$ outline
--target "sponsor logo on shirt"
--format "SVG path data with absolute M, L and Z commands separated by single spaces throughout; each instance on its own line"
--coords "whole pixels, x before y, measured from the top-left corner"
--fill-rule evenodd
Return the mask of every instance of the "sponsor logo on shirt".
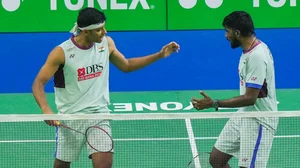
M 257 77 L 253 77 L 252 76 L 251 81 L 256 81 Z
M 77 70 L 78 77 L 78 81 L 88 80 L 94 78 L 101 76 L 103 69 L 103 65 L 102 67 L 101 63 L 99 64 L 95 64 L 90 66 L 79 68 Z

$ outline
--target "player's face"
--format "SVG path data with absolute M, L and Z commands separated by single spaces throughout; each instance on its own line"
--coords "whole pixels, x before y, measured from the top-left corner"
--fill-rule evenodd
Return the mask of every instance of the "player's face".
M 227 40 L 231 43 L 231 48 L 234 48 L 232 49 L 239 47 L 240 47 L 241 44 L 237 37 L 236 32 L 237 31 L 233 31 L 235 30 L 229 28 L 225 28 L 226 32 L 225 36 Z
M 89 33 L 89 37 L 91 41 L 98 43 L 102 42 L 103 37 L 105 36 L 107 32 L 104 26 L 103 27 L 96 29 L 90 31 Z

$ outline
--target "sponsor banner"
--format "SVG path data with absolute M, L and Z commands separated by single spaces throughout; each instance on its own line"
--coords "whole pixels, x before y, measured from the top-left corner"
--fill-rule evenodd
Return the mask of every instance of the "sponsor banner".
M 111 99 L 111 103 L 109 106 L 111 113 L 174 113 L 197 112 L 215 112 L 214 108 L 198 111 L 194 109 L 190 102 L 192 97 L 200 98 L 202 97 L 197 90 L 194 91 L 172 91 L 150 92 L 112 92 L 110 95 Z M 36 103 L 32 94 L 0 94 L 0 109 L 3 114 L 41 114 L 41 110 Z M 291 90 L 279 90 L 277 95 L 280 100 L 280 104 L 278 103 L 279 110 L 292 110 L 299 109 L 300 107 L 299 103 L 300 99 L 298 95 L 300 94 L 300 89 L 296 90 L 289 89 Z M 239 94 L 239 90 L 218 90 L 214 91 L 204 91 L 213 98 L 224 99 L 235 97 Z M 54 112 L 56 111 L 55 98 L 53 93 L 47 93 L 47 100 L 50 106 Z M 219 112 L 233 112 L 237 111 L 237 108 L 220 108 Z M 294 103 L 289 101 L 289 99 L 285 99 L 288 95 L 294 99 L 295 99 Z
M 203 29 L 223 29 L 222 24 L 223 18 L 231 12 L 235 10 L 244 10 L 250 13 L 253 17 L 256 28 L 291 28 L 300 27 L 300 19 L 295 19 L 295 16 L 300 16 L 300 6 L 299 1 L 295 0 L 243 0 L 239 1 L 225 0 L 175 0 L 168 4 L 168 29 L 171 30 Z
M 107 17 L 107 23 L 106 28 L 110 31 L 127 31 L 150 30 L 180 30 L 203 29 L 222 29 L 222 20 L 226 15 L 235 10 L 247 10 L 253 17 L 256 28 L 289 28 L 300 27 L 300 19 L 293 19 L 297 16 L 300 16 L 300 7 L 296 0 L 245 0 L 241 1 L 219 0 L 207 0 L 203 1 L 197 0 L 42 0 L 0 0 L 0 13 L 3 24 L 1 25 L 0 32 L 65 32 L 70 30 L 76 21 L 79 10 L 85 7 L 94 7 L 104 11 Z
M 146 30 L 166 30 L 166 1 L 162 0 L 0 0 L 0 13 L 3 23 L 0 28 L 0 32 L 62 32 L 70 31 L 76 21 L 79 10 L 85 7 L 94 7 L 104 11 L 107 17 L 107 23 L 106 27 L 108 31 Z

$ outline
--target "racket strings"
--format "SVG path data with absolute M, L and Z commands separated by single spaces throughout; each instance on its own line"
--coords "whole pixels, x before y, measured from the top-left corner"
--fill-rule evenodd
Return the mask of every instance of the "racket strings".
M 66 125 L 59 122 L 58 121 L 58 126 L 59 126 L 83 135 L 84 137 L 85 135 L 85 140 L 87 144 L 88 145 L 94 150 L 100 152 L 109 152 L 113 150 L 114 145 L 113 140 L 108 130 L 110 130 L 110 126 L 108 124 L 104 124 L 101 122 L 100 122 L 95 125 L 91 126 L 86 129 L 84 133 L 81 131 L 74 129 L 69 126 Z
M 113 150 L 113 140 L 109 133 L 109 131 L 108 133 L 102 124 L 102 127 L 98 126 L 93 126 L 91 127 L 86 130 L 86 140 L 89 146 L 93 149 L 97 151 L 105 152 L 109 152 Z

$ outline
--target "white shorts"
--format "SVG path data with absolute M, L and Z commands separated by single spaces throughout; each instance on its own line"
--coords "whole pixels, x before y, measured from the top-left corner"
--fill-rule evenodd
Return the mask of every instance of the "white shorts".
M 78 160 L 80 156 L 81 150 L 85 144 L 87 148 L 87 152 L 90 159 L 92 154 L 97 152 L 97 151 L 93 149 L 88 145 L 86 145 L 86 141 L 85 136 L 81 134 L 65 128 L 61 127 L 57 127 L 56 132 L 56 143 L 55 158 L 67 162 L 72 162 Z M 70 127 L 83 133 L 85 133 L 86 130 L 89 126 L 96 125 L 100 122 L 103 124 L 108 125 L 104 128 L 111 136 L 111 129 L 109 125 L 109 121 L 89 120 L 66 120 L 64 121 L 60 121 L 60 123 L 64 124 Z M 97 137 L 97 139 L 101 138 L 102 139 L 108 139 L 106 138 Z M 110 143 L 105 143 L 108 144 Z
M 231 155 L 235 157 L 239 160 L 238 166 L 242 167 L 253 168 L 266 168 L 274 137 L 274 133 L 270 130 L 261 125 L 255 118 L 232 118 L 227 122 L 220 135 L 215 145 L 215 148 L 224 153 Z

